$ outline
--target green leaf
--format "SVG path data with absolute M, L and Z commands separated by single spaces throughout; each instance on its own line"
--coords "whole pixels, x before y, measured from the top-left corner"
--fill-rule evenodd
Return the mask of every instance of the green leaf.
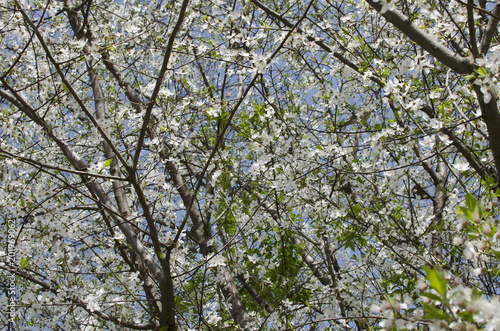
M 458 316 L 459 316 L 463 319 L 461 320 L 467 321 L 472 323 L 473 322 L 473 318 L 474 314 L 465 310 L 458 312 Z
M 26 267 L 28 263 L 30 258 L 28 258 L 22 257 L 21 260 L 21 269 L 27 268 Z
M 436 270 L 438 269 L 430 269 L 426 267 L 424 267 L 425 270 L 427 274 L 427 277 L 430 282 L 431 287 L 437 291 L 442 297 L 442 299 L 446 299 L 446 295 L 447 289 L 446 287 L 447 283 L 446 279 L 444 277 L 444 273 L 442 272 Z
M 480 76 L 484 77 L 488 77 L 488 73 L 487 69 L 483 68 L 484 67 L 479 67 L 477 70 L 477 71 L 480 75 Z
M 492 251 L 496 258 L 500 260 L 500 251 L 496 249 L 492 249 Z
M 472 194 L 468 193 L 467 192 L 466 199 L 466 204 L 470 211 L 474 211 L 475 210 L 477 205 L 477 201 Z
M 481 291 L 476 288 L 474 288 L 472 292 L 471 298 L 473 302 L 474 301 L 475 301 L 482 298 L 483 292 L 484 291 Z
M 421 294 L 423 295 L 421 296 L 424 296 L 432 300 L 437 301 L 442 301 L 442 298 L 432 293 L 426 292 Z
M 109 167 L 112 163 L 113 159 L 109 158 L 111 159 L 107 159 L 104 164 L 104 167 L 102 168 L 106 168 Z
M 439 309 L 431 305 L 425 303 L 421 303 L 427 313 L 423 318 L 425 319 L 429 319 L 446 320 L 450 319 L 450 316 Z
M 458 213 L 463 215 L 468 218 L 468 219 L 473 220 L 472 217 L 472 212 L 468 209 L 464 207 L 459 206 L 457 211 Z

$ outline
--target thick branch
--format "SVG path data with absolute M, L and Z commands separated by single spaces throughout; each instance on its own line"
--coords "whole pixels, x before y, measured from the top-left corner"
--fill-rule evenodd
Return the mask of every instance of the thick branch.
M 243 275 L 241 275 L 237 276 L 237 278 L 243 285 L 244 287 L 249 293 L 255 301 L 265 309 L 268 313 L 273 313 L 274 309 L 268 301 L 264 299 L 261 293 L 258 293 L 256 289 L 248 282 Z
M 107 52 L 103 52 L 102 55 L 103 62 L 108 70 L 113 76 L 121 87 L 125 90 L 125 94 L 127 98 L 130 102 L 136 113 L 141 113 L 143 109 L 142 108 L 142 103 L 139 97 L 128 81 L 125 80 L 122 76 L 119 69 L 116 64 L 109 60 L 109 56 Z
M 500 181 L 500 115 L 498 109 L 497 103 L 497 99 L 495 95 L 491 95 L 491 99 L 487 104 L 484 99 L 484 95 L 479 85 L 474 84 L 474 90 L 477 96 L 480 107 L 482 114 L 483 119 L 487 127 L 490 148 L 492 152 L 494 160 L 497 173 L 497 182 Z
M 114 206 L 106 193 L 98 183 L 94 180 L 89 180 L 86 175 L 81 175 L 83 179 L 89 186 L 99 199 L 100 203 L 109 211 L 111 216 L 115 221 L 129 243 L 136 253 L 144 262 L 150 272 L 160 281 L 163 279 L 163 272 L 160 268 L 154 261 L 152 257 L 137 237 L 129 224 L 130 220 L 122 216 Z M 86 171 L 88 167 L 87 163 L 68 145 L 57 137 L 54 132 L 45 122 L 43 119 L 39 118 L 34 110 L 26 103 L 22 97 L 16 94 L 13 105 L 28 116 L 36 123 L 40 125 L 44 131 L 59 147 L 70 163 L 77 169 L 81 171 Z M 0 89 L 0 94 L 5 95 L 9 95 Z M 7 100 L 14 99 L 10 95 Z
M 219 285 L 224 296 L 229 305 L 230 311 L 233 319 L 243 330 L 247 331 L 250 330 L 246 328 L 249 321 L 246 311 L 245 305 L 240 296 L 238 289 L 235 284 L 235 280 L 234 279 L 228 270 L 226 266 L 219 266 L 217 270 L 220 276 L 223 280 Z
M 207 253 L 206 241 L 207 242 L 208 233 L 206 233 L 206 226 L 201 215 L 195 205 L 193 204 L 189 210 L 187 211 L 193 223 L 193 227 L 189 232 L 190 237 L 196 241 L 199 244 L 202 255 Z M 193 194 L 189 190 L 184 182 L 183 178 L 178 170 L 176 165 L 171 161 L 166 161 L 166 167 L 175 185 L 175 186 L 181 197 L 185 206 L 189 206 L 190 202 L 193 198 Z
M 496 29 L 499 21 L 500 11 L 500 0 L 497 0 L 497 2 L 490 18 L 488 22 L 488 24 L 485 30 L 482 38 L 480 47 L 480 51 L 482 55 L 485 55 L 489 49 L 491 42 L 491 41 L 493 37 L 496 32 Z
M 121 248 L 120 252 L 126 260 L 133 264 L 140 272 L 144 281 L 144 287 L 146 292 L 150 298 L 150 304 L 157 312 L 161 311 L 159 306 L 161 299 L 157 291 L 155 283 L 149 274 L 143 260 L 133 251 L 130 253 L 132 258 L 128 258 L 126 251 Z M 88 71 L 92 89 L 94 96 L 94 102 L 97 120 L 105 119 L 105 107 L 104 94 L 100 83 L 95 73 L 92 68 L 92 61 L 88 66 Z M 107 55 L 105 52 L 103 55 L 105 65 L 111 72 L 122 88 L 125 88 L 125 93 L 136 112 L 140 112 L 141 108 L 140 101 L 128 82 L 123 81 L 115 65 L 106 59 Z M 113 180 L 114 195 L 121 216 L 127 218 L 130 211 L 129 205 L 123 182 Z M 68 15 L 70 24 L 74 33 L 77 38 L 84 38 L 83 27 L 76 11 L 72 9 L 72 4 L 71 0 L 64 0 L 65 10 Z M 109 143 L 105 141 L 103 146 L 106 158 L 113 160 L 110 169 L 112 175 L 120 176 L 119 166 L 117 162 L 117 157 Z M 91 43 L 92 36 L 89 31 L 87 37 Z M 90 9 L 90 4 L 89 2 L 87 14 Z M 173 298 L 169 298 L 171 302 L 174 302 Z M 161 282 L 161 279 L 156 280 Z
M 55 68 L 62 82 L 68 89 L 80 108 L 87 116 L 100 134 L 113 150 L 115 154 L 119 159 L 123 166 L 129 169 L 130 167 L 124 158 L 121 156 L 108 135 L 102 127 L 98 123 L 94 117 L 87 108 L 76 92 L 72 85 L 67 79 L 58 62 L 53 57 L 51 52 L 45 42 L 43 37 L 39 31 L 37 26 L 31 21 L 25 12 L 21 7 L 19 12 L 21 12 L 26 23 L 32 28 L 40 43 L 45 52 L 45 54 Z
M 433 201 L 433 212 L 436 219 L 441 220 L 445 204 L 445 199 L 446 199 L 444 191 L 445 187 L 446 172 L 446 168 L 442 161 L 438 158 L 438 163 L 436 167 L 435 173 L 437 174 L 437 178 L 434 182 L 435 188 L 435 193 Z
M 132 87 L 129 82 L 123 79 L 119 69 L 113 62 L 109 60 L 109 55 L 105 50 L 102 54 L 102 58 L 104 63 L 106 67 L 117 81 L 120 86 L 125 90 L 125 94 L 135 111 L 138 113 L 142 112 L 142 104 L 139 97 Z M 73 7 L 71 0 L 64 0 L 64 9 L 68 16 L 70 24 L 72 28 L 73 32 L 78 39 L 84 38 L 82 23 Z M 92 40 L 92 36 L 90 32 L 87 32 L 87 37 L 90 43 Z
M 161 297 L 157 290 L 154 282 L 140 258 L 132 251 L 130 254 L 132 255 L 130 260 L 133 261 L 134 265 L 141 275 L 144 283 L 144 288 L 150 299 L 150 305 L 158 312 L 162 311 L 161 307 L 157 306 L 161 303 Z M 106 119 L 104 95 L 101 85 L 95 73 L 90 66 L 88 68 L 89 76 L 94 97 L 94 101 L 96 112 L 96 118 L 99 120 Z M 130 213 L 130 209 L 127 197 L 124 183 L 121 181 L 113 180 L 113 189 L 116 202 L 120 213 L 123 217 L 127 218 Z M 110 173 L 115 176 L 120 176 L 119 166 L 116 157 L 108 144 L 104 141 L 104 148 L 106 159 L 113 159 L 110 169 Z M 120 250 L 120 254 L 126 254 L 125 250 Z M 170 302 L 174 302 L 173 297 Z M 173 306 L 169 308 L 173 310 Z
M 322 285 L 327 286 L 331 284 L 331 280 L 322 273 L 318 264 L 316 264 L 314 260 L 308 251 L 300 238 L 295 234 L 291 239 L 292 243 L 297 247 L 303 247 L 301 256 L 303 261 L 309 268 L 312 272 L 315 277 L 320 281 Z
M 160 322 L 164 325 L 168 325 L 175 329 L 176 328 L 175 315 L 175 301 L 169 263 L 162 252 L 161 245 L 149 205 L 134 172 L 130 167 L 126 167 L 129 174 L 129 180 L 134 187 L 136 192 L 146 220 L 148 224 L 149 231 L 149 235 L 153 244 L 155 253 L 159 260 L 163 271 L 163 278 L 156 278 L 160 283 L 161 299 L 161 305 Z M 140 101 L 130 85 L 122 80 L 120 75 L 115 65 L 106 59 L 107 54 L 103 54 L 104 61 L 105 65 L 122 87 L 126 90 L 125 94 L 131 102 L 132 106 L 137 112 L 141 111 Z M 90 65 L 88 69 L 94 95 L 94 99 L 97 119 L 105 119 L 105 106 L 102 88 Z M 121 217 L 126 219 L 129 214 L 129 206 L 124 187 L 121 183 L 114 181 L 113 184 L 115 196 Z M 110 172 L 114 175 L 119 173 L 119 169 L 116 158 L 124 159 L 117 152 L 109 142 L 105 140 L 104 147 L 106 158 L 113 159 Z M 80 21 L 75 12 L 70 10 L 71 4 L 71 0 L 66 0 L 65 4 L 70 19 L 70 23 L 76 35 L 78 35 L 80 27 Z M 146 273 L 142 272 L 146 284 L 152 285 Z M 137 265 L 142 270 L 142 262 Z M 157 304 L 158 300 L 155 301 L 153 305 Z M 137 262 L 142 259 L 136 259 Z M 150 291 L 151 294 L 155 292 Z
M 478 57 L 479 53 L 477 46 L 475 25 L 474 14 L 472 6 L 473 4 L 473 0 L 468 0 L 467 12 L 468 22 L 469 35 L 470 39 L 471 51 L 474 57 Z
M 195 198 L 193 194 L 190 192 L 176 166 L 172 161 L 167 161 L 166 166 L 175 185 L 183 201 L 185 206 L 190 206 L 188 213 L 193 223 L 193 227 L 189 233 L 192 238 L 199 244 L 200 252 L 204 255 L 208 255 L 207 241 L 210 235 L 201 215 L 195 205 L 191 203 Z M 246 317 L 246 309 L 235 283 L 234 279 L 225 266 L 223 266 L 218 268 L 218 272 L 225 281 L 220 285 L 222 292 L 230 307 L 230 311 L 234 321 L 244 329 L 248 322 L 248 317 Z
M 447 128 L 443 128 L 441 131 L 447 135 L 451 139 L 452 143 L 467 161 L 472 168 L 476 171 L 476 173 L 480 175 L 483 180 L 492 175 L 496 176 L 496 174 L 491 173 L 489 167 L 487 168 L 478 161 L 476 159 L 470 151 L 455 135 L 451 130 Z
M 459 74 L 469 74 L 473 72 L 473 66 L 471 60 L 468 58 L 460 57 L 444 46 L 440 42 L 424 32 L 423 30 L 413 24 L 413 22 L 397 10 L 388 10 L 381 14 L 387 21 L 391 23 L 413 41 L 428 52 L 438 60 Z M 373 0 L 367 0 L 365 1 L 377 11 L 380 12 L 384 1 L 376 2 Z

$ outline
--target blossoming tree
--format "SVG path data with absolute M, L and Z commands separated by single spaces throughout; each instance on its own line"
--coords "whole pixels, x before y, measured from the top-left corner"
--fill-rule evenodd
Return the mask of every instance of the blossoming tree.
M 496 330 L 500 329 L 498 213 L 497 201 L 500 172 L 500 117 L 498 106 L 500 51 L 500 1 L 333 1 L 103 0 L 8 0 L 0 4 L 0 126 L 2 257 L 0 268 L 2 327 L 23 330 L 229 330 L 408 329 Z

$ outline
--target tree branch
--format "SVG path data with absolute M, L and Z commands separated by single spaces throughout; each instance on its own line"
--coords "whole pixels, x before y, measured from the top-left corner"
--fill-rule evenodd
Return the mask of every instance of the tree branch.
M 273 313 L 274 309 L 268 301 L 263 298 L 262 294 L 257 292 L 253 286 L 248 282 L 243 275 L 238 275 L 237 278 L 243 285 L 244 287 L 256 302 L 264 308 L 268 313 Z
M 163 279 L 163 272 L 155 262 L 152 257 L 137 237 L 129 224 L 130 220 L 122 216 L 114 206 L 106 193 L 98 183 L 94 180 L 89 180 L 87 176 L 82 174 L 83 179 L 97 196 L 101 204 L 110 211 L 111 218 L 113 218 L 131 246 L 144 262 L 150 272 L 160 281 Z M 45 133 L 57 144 L 70 163 L 76 168 L 81 171 L 87 171 L 88 165 L 71 147 L 57 137 L 45 121 L 38 117 L 33 109 L 18 94 L 11 90 L 12 93 L 15 93 L 15 101 L 13 105 L 28 116 L 36 123 L 40 125 Z
M 471 51 L 475 59 L 478 57 L 479 53 L 477 45 L 476 36 L 475 24 L 473 8 L 472 9 L 473 0 L 466 0 L 468 1 L 467 12 L 468 25 L 470 42 L 471 47 Z
M 488 133 L 489 144 L 492 152 L 495 164 L 497 173 L 497 182 L 500 181 L 500 115 L 498 109 L 496 96 L 492 94 L 491 99 L 487 104 L 484 100 L 484 95 L 479 85 L 473 83 L 475 93 L 476 93 L 482 114 L 483 119 L 487 127 Z
M 497 2 L 493 11 L 483 35 L 480 46 L 480 53 L 485 56 L 488 51 L 493 37 L 496 32 L 496 28 L 500 19 L 500 0 L 497 0 Z
M 189 234 L 197 243 L 200 247 L 200 252 L 205 255 L 207 254 L 207 248 L 206 243 L 211 234 L 207 232 L 208 228 L 203 219 L 197 208 L 193 205 L 187 211 L 193 223 L 193 226 Z M 170 161 L 166 161 L 165 165 L 175 185 L 175 186 L 181 197 L 185 206 L 189 206 L 190 203 L 193 198 L 193 194 L 189 190 L 184 182 L 184 181 L 174 162 Z
M 156 290 L 154 282 L 151 278 L 141 259 L 132 251 L 133 256 L 131 258 L 143 279 L 145 291 L 150 295 L 150 305 L 161 313 L 166 307 L 158 307 L 161 301 L 161 297 Z M 94 97 L 94 101 L 96 112 L 96 118 L 99 120 L 106 119 L 104 95 L 101 85 L 97 77 L 90 64 L 88 67 L 89 77 Z M 130 213 L 130 209 L 124 186 L 122 182 L 113 179 L 113 189 L 116 203 L 121 216 L 127 218 Z M 111 174 L 118 176 L 120 175 L 119 167 L 116 156 L 108 144 L 104 141 L 104 148 L 106 159 L 113 159 L 110 169 Z M 149 233 L 151 240 L 159 246 L 159 241 L 156 233 L 155 237 L 153 233 Z M 174 302 L 173 297 L 170 302 Z M 172 306 L 168 307 L 173 310 Z
M 418 45 L 424 49 L 441 62 L 459 74 L 469 74 L 473 72 L 473 67 L 472 60 L 468 58 L 460 57 L 444 46 L 438 41 L 413 24 L 413 22 L 397 10 L 388 10 L 381 14 L 387 21 L 391 23 L 404 34 Z M 373 0 L 366 0 L 367 3 L 380 13 L 382 6 L 382 2 L 376 2 Z
M 25 21 L 33 30 L 44 50 L 47 57 L 55 68 L 60 78 L 63 83 L 68 89 L 70 93 L 73 97 L 81 109 L 87 116 L 103 138 L 107 142 L 119 159 L 125 168 L 130 169 L 130 165 L 126 161 L 120 154 L 108 135 L 102 128 L 87 108 L 74 89 L 71 83 L 67 79 L 65 75 L 60 67 L 58 62 L 54 58 L 51 52 L 45 42 L 43 37 L 40 33 L 37 26 L 31 21 L 25 12 L 21 7 L 19 3 L 18 5 L 19 9 Z
M 178 15 L 178 19 L 176 24 L 169 38 L 167 45 L 163 62 L 156 81 L 155 87 L 151 96 L 151 98 L 147 106 L 145 114 L 136 149 L 133 160 L 133 164 L 134 168 L 137 167 L 143 144 L 148 127 L 151 116 L 152 110 L 156 103 L 156 98 L 158 94 L 163 81 L 163 78 L 166 72 L 176 36 L 180 29 L 185 16 L 187 7 L 189 0 L 184 0 L 182 3 L 180 12 Z
M 152 323 L 139 325 L 137 324 L 122 321 L 115 317 L 102 312 L 98 310 L 91 310 L 87 308 L 87 304 L 82 300 L 78 298 L 70 298 L 71 302 L 82 308 L 92 315 L 96 315 L 101 318 L 105 320 L 109 321 L 121 327 L 129 328 L 135 330 L 149 330 L 154 329 L 156 325 Z M 59 286 L 52 286 L 44 282 L 29 274 L 28 272 L 16 269 L 11 269 L 4 266 L 0 264 L 0 269 L 15 273 L 17 275 L 29 281 L 38 285 L 54 294 L 58 295 L 60 291 Z
M 316 40 L 314 37 L 310 36 L 306 33 L 300 28 L 296 27 L 295 29 L 300 33 L 306 36 L 307 40 L 314 43 L 327 52 L 331 54 L 343 63 L 357 72 L 362 75 L 363 75 L 358 66 L 349 60 L 340 53 L 336 51 L 333 51 L 330 47 L 320 40 Z M 250 0 L 253 4 L 275 19 L 277 20 L 289 28 L 293 28 L 295 24 L 293 24 L 281 15 L 275 12 L 266 6 L 258 0 Z M 380 79 L 374 76 L 370 76 L 370 79 L 378 85 L 382 86 L 384 85 Z

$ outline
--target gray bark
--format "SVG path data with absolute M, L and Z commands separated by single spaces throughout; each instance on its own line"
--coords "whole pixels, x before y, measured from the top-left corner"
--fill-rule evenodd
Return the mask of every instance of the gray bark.
M 424 49 L 441 62 L 459 74 L 469 74 L 473 72 L 473 59 L 462 57 L 454 53 L 443 45 L 437 40 L 423 31 L 423 30 L 414 25 L 412 21 L 397 10 L 389 10 L 382 14 L 386 21 L 392 23 L 392 24 L 418 45 Z M 367 0 L 365 1 L 377 11 L 380 12 L 382 8 L 381 2 L 376 2 L 372 0 Z

